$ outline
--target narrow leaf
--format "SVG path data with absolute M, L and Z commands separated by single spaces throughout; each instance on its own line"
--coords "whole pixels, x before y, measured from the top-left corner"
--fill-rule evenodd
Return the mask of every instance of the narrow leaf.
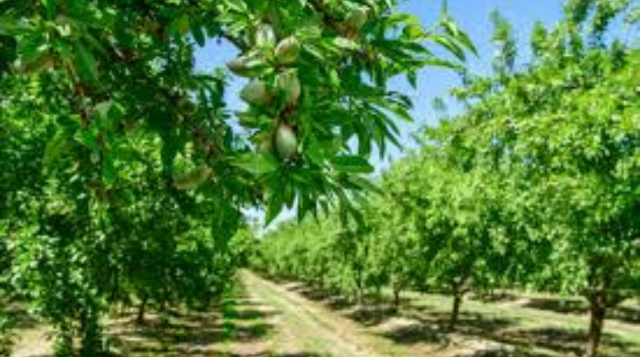
M 347 173 L 370 173 L 374 171 L 374 168 L 370 165 L 368 161 L 362 157 L 353 155 L 345 155 L 343 156 L 334 157 L 331 161 L 332 165 L 335 170 Z

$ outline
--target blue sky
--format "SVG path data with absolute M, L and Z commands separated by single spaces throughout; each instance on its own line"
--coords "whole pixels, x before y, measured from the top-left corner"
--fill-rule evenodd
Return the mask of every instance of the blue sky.
M 522 48 L 526 50 L 530 31 L 534 23 L 538 20 L 550 26 L 560 19 L 562 11 L 562 0 L 448 0 L 448 11 L 472 39 L 479 52 L 479 58 L 470 57 L 467 64 L 473 73 L 485 73 L 489 70 L 493 51 L 491 40 L 492 28 L 489 15 L 492 10 L 497 9 L 511 22 Z M 409 135 L 424 124 L 433 124 L 437 122 L 437 115 L 431 108 L 432 100 L 437 97 L 445 97 L 451 88 L 459 84 L 459 79 L 455 73 L 438 68 L 427 68 L 420 74 L 418 90 L 414 90 L 402 79 L 393 82 L 392 87 L 413 97 L 415 107 L 413 111 L 414 123 L 401 123 L 402 142 L 411 148 L 414 144 Z M 230 44 L 211 41 L 196 53 L 196 65 L 200 71 L 210 71 L 237 56 L 237 52 Z M 420 18 L 425 26 L 433 24 L 437 19 L 442 8 L 442 0 L 409 0 L 402 3 L 399 10 L 413 14 Z M 240 80 L 234 80 L 228 92 L 228 103 L 233 110 L 241 109 L 243 105 L 238 99 L 238 93 L 244 82 Z M 376 159 L 375 164 L 381 169 L 388 166 L 388 160 L 382 161 Z M 391 150 L 392 159 L 403 154 L 399 150 Z M 453 112 L 457 108 L 455 103 L 447 103 Z
M 558 22 L 562 14 L 562 0 L 448 0 L 449 13 L 469 35 L 479 51 L 479 57 L 470 57 L 467 64 L 472 72 L 478 74 L 485 73 L 489 70 L 494 50 L 491 39 L 493 29 L 488 15 L 497 8 L 512 24 L 526 62 L 529 34 L 535 22 L 540 21 L 549 27 Z M 459 84 L 459 79 L 455 73 L 438 68 L 427 68 L 419 76 L 418 89 L 414 90 L 402 79 L 393 82 L 392 87 L 411 96 L 415 106 L 413 111 L 414 123 L 401 123 L 402 136 L 400 141 L 410 148 L 415 145 L 410 138 L 410 134 L 423 125 L 437 123 L 438 116 L 431 108 L 432 100 L 437 97 L 446 97 L 449 90 Z M 236 56 L 237 52 L 233 47 L 223 42 L 212 41 L 196 53 L 196 65 L 199 70 L 209 71 L 222 65 Z M 442 6 L 442 0 L 409 0 L 402 3 L 399 10 L 418 16 L 426 27 L 432 24 L 439 16 Z M 238 93 L 244 81 L 234 79 L 228 92 L 228 102 L 231 109 L 241 109 L 243 105 L 238 99 Z M 384 170 L 390 162 L 403 155 L 401 151 L 395 149 L 390 151 L 390 158 L 383 160 L 375 159 L 374 163 L 379 170 Z M 447 103 L 452 111 L 456 111 L 458 107 L 452 103 Z
M 542 21 L 546 26 L 551 26 L 561 19 L 562 11 L 562 0 L 448 0 L 448 11 L 464 30 L 468 33 L 478 50 L 479 54 L 477 58 L 471 55 L 466 64 L 472 73 L 485 73 L 489 70 L 494 50 L 491 40 L 493 29 L 489 16 L 492 11 L 498 9 L 506 19 L 512 23 L 514 31 L 525 58 L 527 54 L 529 35 L 536 21 Z M 433 98 L 446 95 L 451 88 L 459 84 L 459 80 L 455 74 L 436 68 L 426 68 L 420 78 L 420 86 L 413 94 L 416 105 L 416 120 L 421 123 L 433 123 L 435 117 L 430 110 L 430 104 Z M 426 27 L 436 21 L 442 5 L 442 1 L 420 0 L 411 0 L 401 6 L 401 10 L 419 16 Z

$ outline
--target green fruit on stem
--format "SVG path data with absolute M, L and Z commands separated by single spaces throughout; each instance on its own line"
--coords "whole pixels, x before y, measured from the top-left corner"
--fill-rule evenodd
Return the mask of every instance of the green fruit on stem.
M 301 91 L 301 85 L 298 76 L 297 70 L 293 69 L 284 72 L 279 75 L 276 80 L 276 84 L 278 88 L 285 96 L 285 102 L 289 105 L 295 105 L 300 97 Z
M 205 182 L 211 175 L 213 171 L 208 167 L 204 166 L 196 169 L 181 177 L 174 179 L 174 185 L 177 189 L 182 190 L 188 190 L 193 189 Z
M 252 105 L 261 106 L 265 106 L 269 104 L 272 100 L 272 96 L 269 90 L 267 85 L 264 81 L 258 80 L 253 80 L 246 85 L 242 90 L 240 94 L 241 99 L 247 103 Z
M 360 29 L 367 22 L 369 10 L 365 7 L 359 6 L 352 9 L 346 18 L 346 22 L 349 27 L 353 29 Z
M 291 36 L 282 40 L 277 46 L 275 51 L 278 62 L 285 65 L 292 64 L 296 62 L 298 58 L 300 50 L 300 44 L 295 36 Z
M 233 60 L 227 63 L 227 67 L 235 74 L 243 77 L 252 78 L 258 77 L 264 73 L 268 67 L 263 56 L 258 52 L 252 52 L 240 57 Z
M 285 124 L 281 124 L 278 128 L 276 134 L 276 148 L 278 153 L 282 159 L 289 159 L 294 156 L 297 152 L 298 141 L 295 133 L 291 127 Z

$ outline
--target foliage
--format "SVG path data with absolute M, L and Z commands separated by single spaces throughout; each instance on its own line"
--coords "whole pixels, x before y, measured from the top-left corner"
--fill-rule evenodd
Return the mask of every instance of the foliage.
M 536 54 L 532 66 L 521 73 L 487 85 L 491 90 L 461 93 L 464 99 L 480 98 L 480 102 L 464 118 L 472 133 L 471 145 L 479 152 L 477 165 L 487 165 L 488 159 L 497 171 L 506 172 L 516 180 L 528 183 L 517 188 L 521 214 L 535 246 L 543 245 L 542 249 L 532 250 L 546 255 L 535 260 L 537 273 L 533 282 L 540 288 L 584 295 L 591 304 L 591 329 L 587 355 L 595 357 L 606 310 L 638 292 L 638 272 L 633 268 L 640 256 L 636 241 L 638 234 L 638 151 L 640 122 L 637 90 L 639 53 L 618 39 L 605 42 L 608 25 L 623 11 L 628 2 L 582 2 L 567 3 L 567 20 L 551 32 L 537 30 L 531 44 Z
M 596 282 L 605 277 L 614 279 L 609 287 L 621 293 L 633 290 L 632 282 L 623 277 L 634 272 L 631 268 L 638 256 L 638 251 L 633 242 L 638 233 L 637 210 L 638 195 L 634 190 L 638 183 L 636 173 L 639 123 L 637 93 L 639 54 L 617 39 L 605 44 L 603 40 L 607 25 L 623 8 L 624 3 L 590 4 L 585 10 L 591 15 L 591 6 L 595 7 L 591 16 L 568 13 L 569 20 L 550 33 L 538 31 L 531 43 L 537 53 L 532 66 L 521 73 L 485 86 L 486 90 L 475 92 L 473 86 L 458 93 L 466 100 L 481 99 L 461 120 L 474 153 L 474 165 L 488 167 L 508 174 L 519 183 L 516 194 L 525 198 L 518 202 L 525 213 L 545 208 L 522 221 L 530 228 L 531 235 L 545 236 L 553 246 L 552 259 L 555 264 L 542 263 L 544 287 L 585 294 L 601 284 Z M 608 270 L 604 275 L 591 271 L 596 267 Z M 572 22 L 572 16 L 580 18 L 580 22 Z
M 296 203 L 300 217 L 339 202 L 348 211 L 352 192 L 369 187 L 362 176 L 372 170 L 368 160 L 375 147 L 383 154 L 390 143 L 396 143 L 397 119 L 409 120 L 410 99 L 386 87 L 389 80 L 402 74 L 414 85 L 418 70 L 429 64 L 457 68 L 459 60 L 449 61 L 434 56 L 427 44 L 441 46 L 461 59 L 473 47 L 466 36 L 445 13 L 433 32 L 422 30 L 416 17 L 395 11 L 396 1 L 305 1 L 211 0 L 117 1 L 47 0 L 32 2 L 12 0 L 0 2 L 0 200 L 0 271 L 12 289 L 12 294 L 27 300 L 56 330 L 56 355 L 72 355 L 74 339 L 80 338 L 82 356 L 97 356 L 103 351 L 102 320 L 114 305 L 138 303 L 142 318 L 147 304 L 161 308 L 179 303 L 203 309 L 220 296 L 237 268 L 245 263 L 251 241 L 235 235 L 244 226 L 241 211 L 251 206 L 266 207 L 268 221 Z M 211 74 L 195 71 L 194 54 L 209 41 L 223 40 L 237 48 L 239 57 Z M 230 113 L 224 100 L 227 83 L 236 75 L 251 80 L 240 96 L 248 105 L 242 113 Z
M 492 15 L 497 54 L 492 75 L 482 77 L 464 73 L 464 84 L 452 92 L 468 109 L 461 115 L 445 119 L 424 133 L 424 149 L 395 165 L 384 175 L 379 196 L 369 198 L 362 228 L 354 230 L 358 249 L 351 249 L 350 262 L 365 261 L 365 275 L 375 277 L 365 288 L 379 289 L 380 284 L 393 286 L 399 281 L 407 281 L 412 288 L 444 290 L 454 295 L 452 326 L 463 294 L 470 290 L 481 293 L 497 287 L 526 288 L 585 296 L 591 305 L 591 318 L 586 356 L 596 356 L 607 310 L 640 292 L 640 278 L 637 267 L 640 260 L 639 182 L 640 110 L 638 96 L 640 54 L 630 38 L 625 43 L 609 25 L 624 21 L 636 27 L 629 1 L 570 0 L 565 4 L 565 19 L 550 30 L 537 23 L 531 36 L 532 57 L 527 65 L 520 65 L 511 26 L 497 12 Z M 319 247 L 339 238 L 322 230 L 304 238 L 296 238 L 309 231 L 308 224 L 295 228 L 287 227 L 287 238 L 278 234 L 262 243 L 266 260 L 298 278 L 297 269 L 315 271 L 311 265 Z M 292 239 L 303 253 L 271 256 L 273 246 L 281 246 Z M 345 262 L 335 259 L 333 264 L 319 273 L 330 276 Z M 321 221 L 321 225 L 336 224 L 331 215 Z M 354 253 L 364 249 L 366 257 Z

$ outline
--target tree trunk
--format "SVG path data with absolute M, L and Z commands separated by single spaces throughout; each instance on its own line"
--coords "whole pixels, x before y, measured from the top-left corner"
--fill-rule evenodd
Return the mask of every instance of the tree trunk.
M 606 305 L 596 302 L 592 302 L 591 307 L 590 326 L 587 343 L 585 357 L 596 357 L 598 348 L 601 338 L 606 312 Z
M 400 289 L 396 288 L 394 288 L 393 293 L 393 299 L 394 297 L 393 304 L 394 304 L 393 307 L 395 313 L 398 313 L 400 309 L 400 297 L 401 299 L 400 293 L 401 293 Z
M 456 325 L 458 321 L 460 307 L 462 303 L 462 293 L 459 291 L 455 291 L 454 294 L 452 309 L 448 328 L 450 330 L 454 330 Z
M 356 298 L 358 306 L 362 306 L 364 302 L 364 294 L 362 285 L 360 280 L 358 278 L 356 286 Z
M 137 319 L 137 323 L 139 324 L 143 324 L 144 322 L 146 309 L 147 301 L 147 296 L 145 295 L 140 303 L 138 311 Z
M 89 301 L 86 306 L 83 307 L 80 316 L 80 324 L 79 328 L 80 342 L 80 357 L 92 357 L 99 356 L 102 351 L 102 330 L 99 321 L 100 316 L 98 308 L 93 301 Z
M 364 289 L 363 284 L 362 273 L 360 269 L 356 269 L 355 279 L 357 291 L 357 302 L 359 306 L 363 305 L 364 301 Z

